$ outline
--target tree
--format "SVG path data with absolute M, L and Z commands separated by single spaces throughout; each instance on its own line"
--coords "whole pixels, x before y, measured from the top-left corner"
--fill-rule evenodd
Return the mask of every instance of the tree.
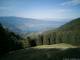
M 19 42 L 17 41 L 21 38 L 17 37 L 17 35 L 15 33 L 7 31 L 9 30 L 4 29 L 2 25 L 0 23 L 0 54 L 3 54 L 10 51 L 20 49 L 22 48 Z

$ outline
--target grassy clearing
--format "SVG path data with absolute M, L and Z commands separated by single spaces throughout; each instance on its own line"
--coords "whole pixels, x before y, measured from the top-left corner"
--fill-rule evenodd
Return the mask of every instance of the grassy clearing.
M 63 43 L 58 44 L 48 45 L 43 45 L 34 47 L 32 48 L 41 49 L 48 49 L 52 48 L 61 49 L 67 49 L 72 48 L 76 48 L 78 46 L 74 46 L 69 44 Z
M 0 60 L 63 60 L 63 58 L 67 58 L 67 57 L 74 58 L 76 57 L 76 58 L 79 58 L 80 57 L 80 48 L 75 48 L 76 47 L 68 44 L 64 44 L 63 42 L 62 44 L 55 44 L 55 45 L 51 45 L 49 46 L 50 45 L 36 46 L 36 47 L 32 47 L 32 48 L 26 48 L 26 49 L 16 50 L 16 51 L 10 52 L 4 55 L 3 57 L 2 56 Z M 67 49 L 64 49 L 66 47 Z M 64 50 L 61 50 L 61 49 L 64 49 Z M 62 48 L 60 49 L 60 48 Z

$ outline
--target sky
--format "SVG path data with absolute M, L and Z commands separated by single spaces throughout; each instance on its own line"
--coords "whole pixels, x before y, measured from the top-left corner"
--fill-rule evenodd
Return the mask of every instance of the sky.
M 61 19 L 59 20 L 64 19 L 71 19 L 80 17 L 80 0 L 0 0 L 0 16 L 14 16 L 28 18 L 41 19 L 48 20 L 46 19 L 57 20 Z

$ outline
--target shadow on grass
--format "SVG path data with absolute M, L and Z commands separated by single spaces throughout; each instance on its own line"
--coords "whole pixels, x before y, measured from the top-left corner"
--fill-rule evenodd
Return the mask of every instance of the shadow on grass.
M 64 50 L 56 49 L 42 49 L 30 48 L 26 48 L 28 49 L 16 50 L 16 51 L 5 54 L 0 60 L 61 60 L 72 59 L 76 59 L 76 60 L 80 58 L 80 48 L 72 48 Z

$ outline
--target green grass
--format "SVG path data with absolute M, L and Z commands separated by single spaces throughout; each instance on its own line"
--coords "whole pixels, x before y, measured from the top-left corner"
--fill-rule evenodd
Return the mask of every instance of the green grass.
M 2 57 L 1 58 L 0 60 L 63 60 L 63 58 L 69 58 L 67 57 L 74 58 L 79 58 L 80 56 L 80 48 L 75 48 L 75 47 L 71 45 L 65 44 L 62 43 L 62 44 L 57 44 L 53 46 L 52 44 L 53 47 L 55 46 L 59 46 L 60 47 L 60 45 L 66 46 L 70 48 L 64 49 L 66 50 L 62 50 L 59 48 L 48 48 L 44 49 L 46 48 L 40 46 L 40 50 L 39 47 L 35 47 L 23 49 L 10 52 L 6 54 Z M 46 45 L 45 44 L 45 46 L 46 46 Z M 50 44 L 50 46 L 51 46 L 51 45 Z M 48 45 L 48 47 L 49 47 L 49 46 Z M 69 47 L 69 46 L 70 46 L 71 47 Z M 72 47 L 74 48 L 71 48 Z
M 32 48 L 41 49 L 48 49 L 52 48 L 64 50 L 64 49 L 75 48 L 78 46 L 74 46 L 69 44 L 63 43 L 59 43 L 59 44 L 47 45 L 42 45 L 34 47 Z

